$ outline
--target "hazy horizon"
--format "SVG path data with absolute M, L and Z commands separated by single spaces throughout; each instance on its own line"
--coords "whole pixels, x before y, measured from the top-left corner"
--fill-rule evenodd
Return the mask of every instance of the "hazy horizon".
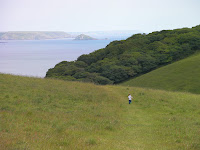
M 63 31 L 59 30 L 61 31 L 57 30 L 58 31 L 54 30 L 56 31 L 52 30 L 53 31 L 48 30 L 44 31 L 46 30 L 37 31 L 29 30 L 24 31 L 26 30 L 23 31 L 23 30 L 18 31 L 20 30 L 15 30 L 11 31 L 12 30 L 8 31 L 0 31 L 1 32 L 67 32 L 71 33 L 69 32 L 74 33 L 78 33 L 85 32 L 83 33 L 92 32 L 113 32 L 128 31 L 138 31 L 143 32 L 139 30 L 103 30 L 89 31 L 73 31 L 75 32 L 67 31 Z
M 181 28 L 186 27 L 190 28 L 200 24 L 200 20 L 199 16 L 200 12 L 200 0 L 103 0 L 99 1 L 95 0 L 30 0 L 0 0 L 0 16 L 1 20 L 0 29 L 1 32 L 12 31 L 53 31 L 76 32 L 88 32 L 111 31 L 118 31 L 137 30 L 146 33 L 163 30 Z

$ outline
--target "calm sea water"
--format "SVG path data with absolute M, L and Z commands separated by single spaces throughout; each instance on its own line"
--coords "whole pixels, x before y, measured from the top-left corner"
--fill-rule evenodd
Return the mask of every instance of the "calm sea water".
M 53 68 L 56 64 L 62 61 L 72 61 L 77 59 L 80 55 L 84 54 L 88 54 L 94 51 L 104 47 L 114 40 L 94 40 L 82 41 L 78 41 L 71 39 L 59 39 L 55 40 L 40 40 L 28 41 L 30 40 L 24 41 L 11 41 L 13 40 L 5 41 L 0 41 L 0 73 L 7 73 L 11 74 L 29 76 L 44 77 L 49 68 Z

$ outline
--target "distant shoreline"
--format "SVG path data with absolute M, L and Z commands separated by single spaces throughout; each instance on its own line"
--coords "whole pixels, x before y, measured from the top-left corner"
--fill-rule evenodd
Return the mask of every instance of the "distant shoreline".
M 28 40 L 27 39 L 25 40 L 24 40 L 20 39 L 22 40 L 16 39 L 9 39 L 5 40 L 1 39 L 0 40 L 1 45 L 3 43 L 8 43 L 10 41 L 41 41 L 56 40 L 68 40 L 83 41 L 90 41 L 88 40 L 75 40 L 75 38 L 57 38 L 55 39 L 32 39 Z M 120 38 L 101 38 L 99 39 L 94 39 L 97 40 L 113 40 L 111 39 L 118 40 L 124 40 Z
M 40 32 L 34 31 L 11 31 L 9 32 L 0 32 L 0 39 L 3 40 L 36 40 L 51 39 L 68 38 L 73 38 L 73 36 L 65 32 L 60 32 L 54 31 L 56 32 L 42 31 L 38 31 Z
M 8 43 L 6 42 L 1 42 L 2 41 L 38 41 L 51 40 L 63 40 L 61 39 L 66 40 L 64 39 L 68 40 L 72 40 L 76 38 L 56 38 L 54 39 L 9 39 L 3 40 L 5 39 L 1 39 L 0 38 L 0 43 Z

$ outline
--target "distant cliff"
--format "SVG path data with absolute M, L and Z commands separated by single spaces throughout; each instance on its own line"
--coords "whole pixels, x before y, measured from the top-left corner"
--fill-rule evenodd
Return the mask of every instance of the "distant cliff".
M 75 39 L 76 40 L 98 40 L 94 38 L 84 34 L 82 34 L 78 35 Z
M 42 31 L 13 31 L 11 32 L 1 32 L 0 35 L 0 40 L 36 40 L 51 39 L 66 38 L 70 38 L 73 37 L 69 34 L 65 32 L 58 32 Z

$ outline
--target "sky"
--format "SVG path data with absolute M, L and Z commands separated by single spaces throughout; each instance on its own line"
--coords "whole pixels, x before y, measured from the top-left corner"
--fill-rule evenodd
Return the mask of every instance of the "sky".
M 0 31 L 55 31 L 76 32 L 99 31 L 122 30 L 139 30 L 142 32 L 149 33 L 155 31 L 188 27 L 192 27 L 200 24 L 200 0 L 0 0 Z

